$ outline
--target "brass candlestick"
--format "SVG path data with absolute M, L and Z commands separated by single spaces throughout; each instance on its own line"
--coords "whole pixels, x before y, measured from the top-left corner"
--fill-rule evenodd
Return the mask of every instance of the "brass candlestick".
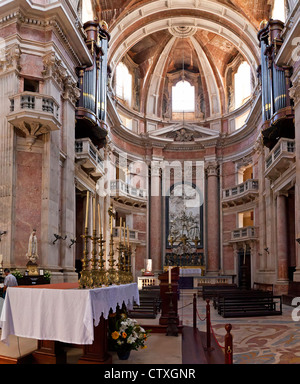
M 114 259 L 114 252 L 113 248 L 114 244 L 113 239 L 113 235 L 111 232 L 110 239 L 110 244 L 109 263 L 109 268 L 107 271 L 107 273 L 108 285 L 113 284 L 119 284 L 118 275 L 118 274 L 115 268 L 114 267 L 115 260 Z
M 97 248 L 97 242 L 99 239 L 96 234 L 96 229 L 93 229 L 93 234 L 91 238 L 92 242 L 92 249 L 91 268 L 91 287 L 101 287 L 102 285 L 100 280 L 98 260 L 97 255 L 98 255 Z
M 124 258 L 123 254 L 124 250 L 124 246 L 119 241 L 119 246 L 118 250 L 119 254 L 118 263 L 118 277 L 120 285 L 125 283 L 124 264 Z
M 80 236 L 83 238 L 84 242 L 84 246 L 82 262 L 82 270 L 80 274 L 81 274 L 79 281 L 79 288 L 83 288 L 90 287 L 91 285 L 91 279 L 90 272 L 88 268 L 88 264 L 90 260 L 88 258 L 88 240 L 90 237 L 88 234 L 88 229 L 89 228 L 85 227 L 84 234 Z
M 103 240 L 103 236 L 101 232 L 100 235 L 100 236 L 98 241 L 100 250 L 99 253 L 99 260 L 98 264 L 99 270 L 98 272 L 99 276 L 99 285 L 108 285 L 107 274 L 107 272 L 104 266 L 105 260 L 103 257 L 104 255 L 103 245 L 105 242 L 105 240 Z
M 131 246 L 129 246 L 128 253 L 128 264 L 127 268 L 128 274 L 128 283 L 132 283 L 133 281 L 132 268 L 131 259 L 132 255 L 132 251 Z

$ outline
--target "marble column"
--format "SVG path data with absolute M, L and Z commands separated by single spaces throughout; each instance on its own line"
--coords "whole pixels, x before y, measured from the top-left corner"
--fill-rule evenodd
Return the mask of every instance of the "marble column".
M 287 224 L 286 195 L 280 193 L 277 197 L 277 281 L 280 285 L 280 283 L 288 283 L 288 241 Z
M 161 190 L 161 183 L 160 168 L 158 164 L 153 161 L 151 165 L 150 196 L 149 195 L 150 205 L 150 257 L 153 263 L 153 271 L 159 271 L 162 267 L 161 262 L 162 258 L 161 252 L 162 230 L 162 213 Z
M 293 85 L 290 90 L 290 97 L 294 100 L 295 126 L 295 148 L 296 156 L 295 160 L 296 166 L 296 172 L 295 195 L 295 238 L 300 238 L 300 130 L 299 132 L 300 124 L 300 68 L 293 73 L 292 80 Z M 300 281 L 300 246 L 297 242 L 295 250 L 296 252 L 296 271 L 294 272 L 293 279 L 295 281 Z
M 206 221 L 207 245 L 206 274 L 211 275 L 218 274 L 220 268 L 219 253 L 219 193 L 218 174 L 219 168 L 217 162 L 213 161 L 205 164 L 205 168 L 207 181 L 207 198 L 206 213 L 207 223 Z
M 60 265 L 64 272 L 64 281 L 77 281 L 77 273 L 75 273 L 75 247 L 69 247 L 70 239 L 74 239 L 76 236 L 76 229 L 75 225 L 76 219 L 75 184 L 74 186 L 75 168 L 74 161 L 75 155 L 74 132 L 75 107 L 77 98 L 74 89 L 76 90 L 76 83 L 66 81 L 63 96 L 63 101 L 62 106 L 64 119 L 63 120 L 63 127 L 61 139 L 61 145 L 62 149 L 60 158 L 61 174 L 61 232 L 62 236 L 67 236 L 67 241 L 60 241 Z

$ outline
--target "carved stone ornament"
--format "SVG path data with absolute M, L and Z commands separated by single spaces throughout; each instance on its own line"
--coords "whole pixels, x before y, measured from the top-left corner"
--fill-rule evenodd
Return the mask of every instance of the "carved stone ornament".
M 289 93 L 290 97 L 294 100 L 294 104 L 296 104 L 299 102 L 300 98 L 300 73 L 299 71 L 293 82 L 293 86 L 289 89 Z
M 19 72 L 21 70 L 20 61 L 21 56 L 21 52 L 20 48 L 18 44 L 14 44 L 10 46 L 8 46 L 8 47 L 4 45 L 4 46 L 0 45 L 0 72 L 5 72 L 11 70 L 15 70 Z
M 26 141 L 30 149 L 35 142 L 38 137 L 39 136 L 47 133 L 50 132 L 50 128 L 38 122 L 27 122 L 23 121 L 16 127 L 18 128 L 24 133 L 26 137 Z
M 219 172 L 219 163 L 218 165 L 217 161 L 210 161 L 206 163 L 205 164 L 205 171 L 207 176 L 218 176 Z
M 57 58 L 54 52 L 51 52 L 45 55 L 43 59 L 44 69 L 42 73 L 45 79 L 46 78 L 52 77 L 60 87 L 63 93 L 63 97 L 70 100 L 75 105 L 80 96 L 80 90 L 77 86 L 77 82 L 73 78 L 68 72 L 66 68 L 63 65 L 61 60 Z

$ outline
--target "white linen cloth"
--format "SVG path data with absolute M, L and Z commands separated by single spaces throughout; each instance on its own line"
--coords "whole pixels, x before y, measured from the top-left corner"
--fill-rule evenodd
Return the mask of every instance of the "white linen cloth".
M 201 277 L 202 273 L 202 269 L 200 268 L 181 268 L 180 271 L 180 276 L 188 276 L 186 275 L 193 276 L 198 275 L 198 276 L 200 275 Z
M 114 312 L 119 304 L 121 308 L 123 300 L 129 309 L 135 301 L 139 306 L 139 295 L 136 283 L 112 286 L 92 289 L 60 289 L 38 288 L 8 288 L 5 299 L 0 320 L 0 327 L 2 328 L 1 341 L 7 344 L 9 335 L 13 335 L 41 340 L 54 340 L 67 343 L 82 344 L 92 344 L 94 339 L 94 326 L 98 325 L 102 313 L 104 318 L 107 318 L 111 308 Z

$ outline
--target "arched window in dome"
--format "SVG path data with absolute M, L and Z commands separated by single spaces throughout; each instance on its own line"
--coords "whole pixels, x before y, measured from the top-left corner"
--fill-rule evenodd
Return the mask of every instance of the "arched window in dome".
M 191 85 L 188 81 L 184 80 L 180 80 L 176 85 L 172 87 L 172 111 L 175 112 L 194 112 L 195 110 L 195 87 Z
M 124 63 L 120 63 L 117 65 L 116 72 L 116 96 L 123 100 L 129 105 L 127 106 L 131 106 L 132 94 L 132 75 L 129 71 L 127 67 Z
M 234 76 L 234 90 L 235 108 L 237 108 L 244 104 L 251 95 L 251 69 L 249 64 L 245 61 L 244 61 L 239 66 L 237 71 Z
M 287 12 L 287 7 L 286 0 L 274 0 L 274 3 L 272 11 L 272 19 L 275 20 L 279 20 L 283 22 L 287 21 L 286 20 Z

